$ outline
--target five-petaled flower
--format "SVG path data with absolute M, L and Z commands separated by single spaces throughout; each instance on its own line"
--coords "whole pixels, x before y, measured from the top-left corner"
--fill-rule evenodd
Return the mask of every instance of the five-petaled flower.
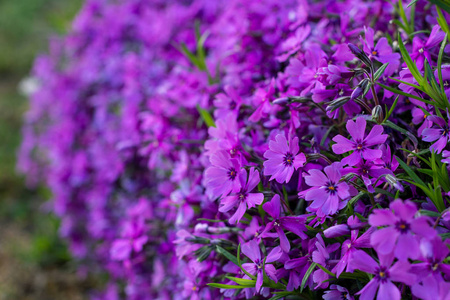
M 233 224 L 239 222 L 239 221 L 245 213 L 246 210 L 261 204 L 264 199 L 264 195 L 261 193 L 251 193 L 252 190 L 257 186 L 260 181 L 259 173 L 252 167 L 249 172 L 249 176 L 247 181 L 247 173 L 245 170 L 239 174 L 239 179 L 241 186 L 241 188 L 239 192 L 230 195 L 222 199 L 220 205 L 219 212 L 226 212 L 238 205 L 238 208 L 231 218 L 229 219 L 229 223 Z
M 270 180 L 276 179 L 278 183 L 289 182 L 295 170 L 303 166 L 306 161 L 306 157 L 303 153 L 299 153 L 298 137 L 295 137 L 289 141 L 289 146 L 284 134 L 279 134 L 275 137 L 275 141 L 269 141 L 269 149 L 264 153 L 264 157 L 268 159 L 268 160 L 264 162 L 264 175 L 271 175 Z
M 383 133 L 383 127 L 380 125 L 375 125 L 367 136 L 365 138 L 366 121 L 363 117 L 358 117 L 355 122 L 351 120 L 347 121 L 346 127 L 352 138 L 352 141 L 340 135 L 334 136 L 333 141 L 337 143 L 332 146 L 334 153 L 339 154 L 346 153 L 353 150 L 353 153 L 343 159 L 342 158 L 342 163 L 354 166 L 361 162 L 363 158 L 367 160 L 373 160 L 382 157 L 382 151 L 378 149 L 371 149 L 370 147 L 384 143 L 389 135 Z

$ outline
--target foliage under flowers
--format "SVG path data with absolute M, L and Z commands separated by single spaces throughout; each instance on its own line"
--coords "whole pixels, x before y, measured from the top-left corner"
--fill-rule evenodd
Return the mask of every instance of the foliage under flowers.
M 51 44 L 50 54 L 37 59 L 33 73 L 40 86 L 31 96 L 31 108 L 27 115 L 19 167 L 28 174 L 30 183 L 45 182 L 53 192 L 53 209 L 62 219 L 61 233 L 70 243 L 71 251 L 89 270 L 109 273 L 109 281 L 103 292 L 93 295 L 94 299 L 250 299 L 355 299 L 395 299 L 417 297 L 424 299 L 449 299 L 450 269 L 448 263 L 450 227 L 449 130 L 449 58 L 446 46 L 449 29 L 443 12 L 425 0 L 414 1 L 408 8 L 400 2 L 348 0 L 344 1 L 269 0 L 259 1 L 161 1 L 130 0 L 119 3 L 103 0 L 89 0 L 74 22 L 72 34 Z

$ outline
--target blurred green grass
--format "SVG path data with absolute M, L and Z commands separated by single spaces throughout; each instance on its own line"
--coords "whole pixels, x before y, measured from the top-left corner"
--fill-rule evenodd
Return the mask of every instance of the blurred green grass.
M 27 189 L 22 175 L 16 173 L 17 150 L 21 141 L 21 133 L 22 115 L 27 110 L 28 104 L 27 99 L 19 93 L 18 86 L 21 80 L 28 76 L 34 60 L 39 53 L 45 53 L 48 46 L 49 37 L 53 35 L 62 35 L 70 29 L 70 25 L 75 15 L 82 5 L 83 0 L 0 0 L 0 237 L 1 243 L 7 247 L 0 247 L 0 271 L 9 260 L 22 265 L 11 267 L 21 269 L 31 267 L 38 272 L 50 269 L 63 269 L 73 273 L 75 269 L 65 244 L 58 236 L 59 221 L 49 213 L 43 212 L 42 206 L 49 194 L 43 187 L 36 190 Z M 22 286 L 17 282 L 15 295 L 12 291 L 9 299 L 42 299 L 40 298 L 27 298 L 21 293 Z M 0 281 L 0 298 L 4 300 L 2 286 Z M 57 299 L 48 294 L 45 299 Z M 14 285 L 14 281 L 7 284 Z

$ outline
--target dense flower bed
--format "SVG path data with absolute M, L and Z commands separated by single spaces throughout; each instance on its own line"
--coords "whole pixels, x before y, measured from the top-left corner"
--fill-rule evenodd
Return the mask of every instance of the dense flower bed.
M 92 295 L 94 299 L 355 299 L 401 299 L 450 299 L 449 233 L 450 227 L 448 162 L 450 70 L 445 64 L 449 59 L 446 47 L 448 28 L 445 14 L 427 0 L 414 1 L 409 7 L 397 1 L 211 0 L 130 0 L 124 1 L 88 0 L 77 17 L 69 36 L 51 41 L 49 54 L 36 59 L 33 75 L 40 85 L 31 95 L 31 107 L 25 118 L 19 168 L 28 175 L 30 184 L 43 183 L 51 187 L 53 211 L 62 219 L 61 235 L 69 241 L 72 254 L 82 262 L 82 270 L 109 274 L 104 291 Z

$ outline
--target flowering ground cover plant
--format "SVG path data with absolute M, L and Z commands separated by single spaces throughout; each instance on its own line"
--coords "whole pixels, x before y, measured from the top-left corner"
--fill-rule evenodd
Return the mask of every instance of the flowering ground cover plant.
M 69 241 L 72 254 L 80 260 L 82 270 L 108 274 L 104 290 L 92 295 L 93 299 L 402 299 L 450 299 L 449 239 L 450 235 L 449 121 L 449 89 L 448 6 L 440 1 L 319 1 L 296 0 L 226 1 L 88 0 L 74 23 L 70 35 L 51 41 L 50 54 L 37 59 L 33 75 L 39 86 L 31 96 L 30 111 L 26 114 L 19 168 L 28 175 L 30 184 L 43 182 L 51 188 L 53 210 L 62 220 L 61 235 Z

